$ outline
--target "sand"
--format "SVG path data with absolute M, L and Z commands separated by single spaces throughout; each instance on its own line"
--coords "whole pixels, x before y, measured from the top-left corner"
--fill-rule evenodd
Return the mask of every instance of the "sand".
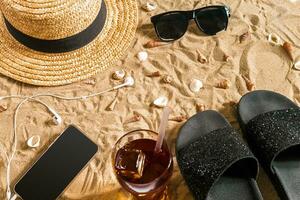
M 158 9 L 150 14 L 140 9 L 139 29 L 132 47 L 124 58 L 108 70 L 95 76 L 96 85 L 90 85 L 82 82 L 60 87 L 45 88 L 30 86 L 15 81 L 0 75 L 0 95 L 18 94 L 27 95 L 49 92 L 72 96 L 77 95 L 85 95 L 89 93 L 103 90 L 119 83 L 110 78 L 112 72 L 123 67 L 128 73 L 132 72 L 136 80 L 135 88 L 128 88 L 115 92 L 108 93 L 101 97 L 97 97 L 83 101 L 66 101 L 49 98 L 41 98 L 63 116 L 63 125 L 55 126 L 48 123 L 52 116 L 41 105 L 34 103 L 27 103 L 22 107 L 18 120 L 18 150 L 17 155 L 12 165 L 12 181 L 16 179 L 53 140 L 59 134 L 70 124 L 74 124 L 84 130 L 87 135 L 99 145 L 100 150 L 84 171 L 79 175 L 65 192 L 61 199 L 128 199 L 126 195 L 120 188 L 113 173 L 110 156 L 112 147 L 118 138 L 130 130 L 141 128 L 157 130 L 160 116 L 162 109 L 150 106 L 153 100 L 162 95 L 169 97 L 169 104 L 174 110 L 171 117 L 175 117 L 182 114 L 190 117 L 196 113 L 196 104 L 204 104 L 210 109 L 218 110 L 227 117 L 234 127 L 239 128 L 236 117 L 233 102 L 238 102 L 241 96 L 248 91 L 243 75 L 249 78 L 255 85 L 256 89 L 267 89 L 280 92 L 300 105 L 300 72 L 292 69 L 292 63 L 288 55 L 281 46 L 272 46 L 267 41 L 268 33 L 276 33 L 282 40 L 290 42 L 294 46 L 293 57 L 300 56 L 300 3 L 286 0 L 265 1 L 249 0 L 229 1 L 223 2 L 231 7 L 232 13 L 227 31 L 214 36 L 205 36 L 199 31 L 194 22 L 190 23 L 189 30 L 182 39 L 168 45 L 150 49 L 146 49 L 142 46 L 150 40 L 157 39 L 150 21 L 150 16 L 168 10 L 199 8 L 206 5 L 220 3 L 220 1 L 166 0 L 157 0 Z M 20 100 L 14 99 L 2 102 L 8 104 L 8 110 L 0 113 L 0 140 L 8 151 L 12 147 L 12 119 L 15 107 Z M 193 199 L 180 174 L 174 157 L 175 166 L 174 173 L 169 185 L 170 199 Z M 265 200 L 279 200 L 273 187 L 262 169 L 258 181 Z M 168 126 L 167 139 L 173 153 L 177 132 L 183 122 L 172 122 Z M 25 142 L 31 135 L 40 135 L 42 140 L 39 148 L 33 150 L 26 147 Z M 204 81 L 204 88 L 197 94 L 190 91 L 189 86 L 191 78 L 196 78 Z M 170 84 L 163 84 L 160 77 L 146 77 L 145 75 L 155 71 L 160 71 L 160 73 L 172 76 L 175 80 Z M 5 171 L 3 159 L 0 159 L 0 195 L 4 194 L 5 182 Z M 149 60 L 140 64 L 135 55 L 142 50 L 146 50 L 149 54 Z M 143 118 L 138 122 L 123 124 L 132 117 L 134 112 L 139 113 Z M 214 87 L 222 80 L 227 80 L 231 83 L 229 89 L 223 89 Z M 114 111 L 106 111 L 105 108 L 117 97 L 117 103 Z M 251 37 L 241 43 L 239 39 L 241 35 L 249 30 Z M 203 64 L 198 61 L 198 55 L 197 51 L 206 57 L 208 62 Z M 224 61 L 224 55 L 230 56 L 229 62 Z M 141 5 L 147 0 L 140 0 Z

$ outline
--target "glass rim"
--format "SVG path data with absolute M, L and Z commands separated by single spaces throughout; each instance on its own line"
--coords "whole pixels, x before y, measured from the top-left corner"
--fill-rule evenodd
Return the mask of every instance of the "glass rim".
M 111 154 L 112 160 L 112 162 L 114 170 L 113 170 L 115 175 L 118 176 L 115 170 L 115 160 L 113 153 L 114 154 L 113 152 L 116 151 L 116 145 L 124 138 L 130 134 L 131 134 L 135 132 L 141 131 L 150 132 L 158 136 L 158 133 L 155 131 L 148 129 L 136 129 L 131 131 L 130 131 L 126 133 L 118 139 L 113 148 L 113 151 Z M 130 183 L 132 185 L 140 185 L 138 186 L 148 185 L 156 181 L 167 173 L 168 173 L 168 170 L 172 167 L 173 163 L 173 158 L 168 145 L 167 145 L 169 152 L 169 154 L 170 156 L 168 165 L 161 175 L 160 175 L 151 181 L 146 183 L 133 183 L 129 181 L 123 180 L 126 182 Z M 164 142 L 166 142 L 165 140 L 164 138 Z

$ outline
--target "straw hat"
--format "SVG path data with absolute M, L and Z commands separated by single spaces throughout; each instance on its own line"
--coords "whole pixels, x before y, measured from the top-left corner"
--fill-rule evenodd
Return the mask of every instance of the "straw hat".
M 62 85 L 67 84 L 88 78 L 97 73 L 102 71 L 111 66 L 122 56 L 130 45 L 134 37 L 138 21 L 138 9 L 136 0 L 61 0 L 57 1 L 51 0 L 0 0 L 0 73 L 19 81 L 35 85 L 48 86 Z

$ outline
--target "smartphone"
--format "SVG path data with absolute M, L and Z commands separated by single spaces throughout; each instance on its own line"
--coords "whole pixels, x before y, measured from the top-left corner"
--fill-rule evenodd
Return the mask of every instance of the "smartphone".
M 77 128 L 73 125 L 71 125 L 58 137 L 32 166 L 20 179 L 16 184 L 14 188 L 16 194 L 24 200 L 53 200 L 57 199 L 77 175 L 87 164 L 91 160 L 98 150 L 98 146 Z

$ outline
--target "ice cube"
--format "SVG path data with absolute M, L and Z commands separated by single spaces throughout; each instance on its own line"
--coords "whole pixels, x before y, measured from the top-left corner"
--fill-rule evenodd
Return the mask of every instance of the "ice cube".
M 129 179 L 140 179 L 143 175 L 143 173 L 146 161 L 146 155 L 140 150 L 135 150 L 121 149 L 117 156 L 116 161 L 115 167 L 117 171 L 118 174 Z
M 146 156 L 141 150 L 140 152 L 137 159 L 136 163 L 136 167 L 138 172 L 141 178 L 143 175 L 143 173 L 145 165 Z

